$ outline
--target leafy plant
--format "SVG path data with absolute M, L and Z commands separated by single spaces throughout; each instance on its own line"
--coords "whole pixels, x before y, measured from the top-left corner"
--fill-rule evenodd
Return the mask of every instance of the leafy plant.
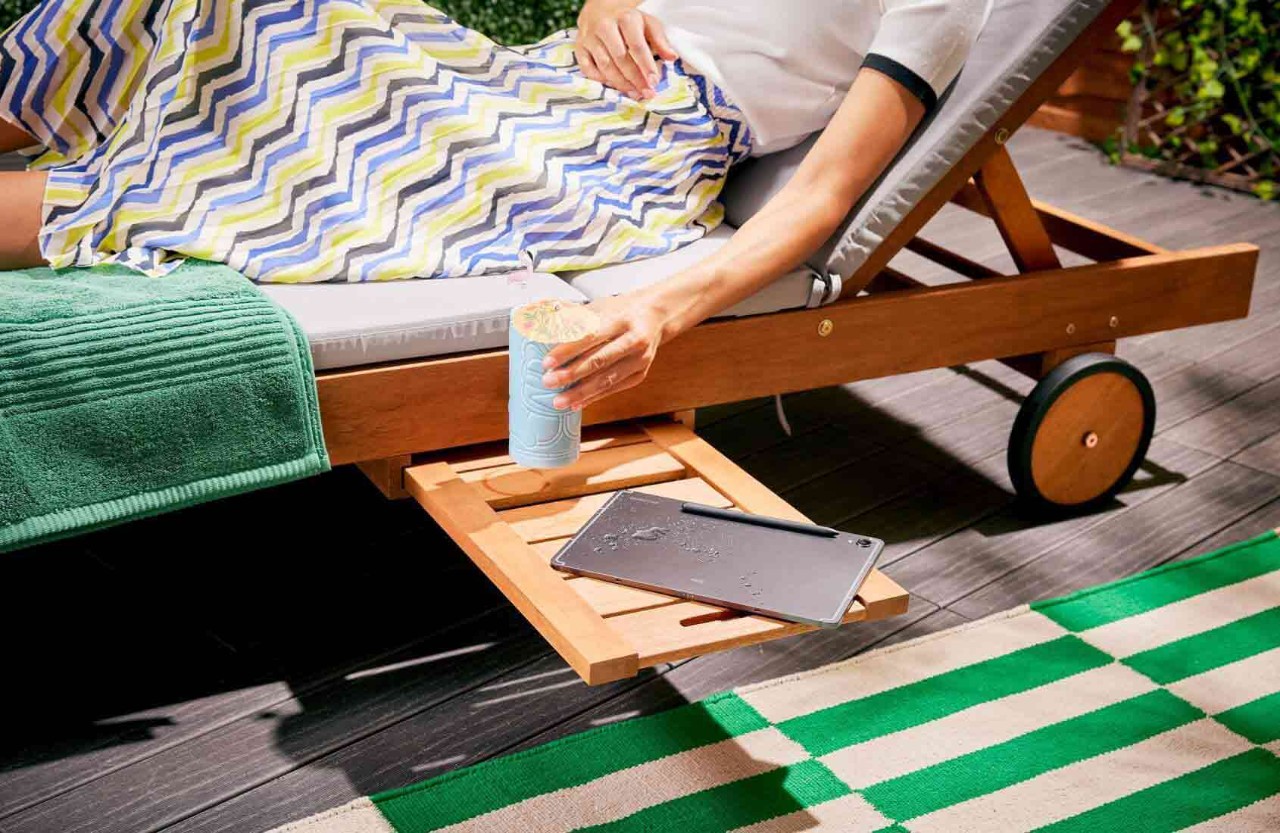
M 1123 22 L 1117 30 L 1123 49 L 1136 55 L 1131 74 L 1137 91 L 1123 135 L 1103 145 L 1113 158 L 1142 156 L 1177 174 L 1197 169 L 1203 178 L 1249 189 L 1265 200 L 1280 197 L 1280 9 L 1276 0 L 1149 0 L 1139 19 Z M 437 0 L 433 5 L 500 42 L 512 44 L 532 42 L 553 31 L 573 25 L 581 0 Z M 0 0 L 0 29 L 4 29 L 34 5 L 36 0 Z
M 430 4 L 451 15 L 460 22 L 485 34 L 502 43 L 520 44 L 533 42 L 553 32 L 573 25 L 580 5 L 580 0 L 440 0 Z M 36 4 L 35 0 L 0 0 L 0 30 L 5 29 Z M 68 2 L 71 0 L 47 0 L 51 2 Z
M 7 28 L 13 22 L 30 8 L 35 5 L 31 0 L 0 0 L 0 30 Z
M 1277 196 L 1277 180 L 1280 176 L 1280 5 L 1273 0 L 1149 0 L 1138 20 L 1124 21 L 1117 29 L 1124 50 L 1136 56 L 1131 72 L 1135 93 L 1122 140 L 1108 143 L 1107 149 L 1114 158 L 1126 153 L 1165 163 L 1163 169 L 1182 174 L 1198 168 L 1200 178 L 1250 190 L 1265 200 Z
M 581 6 L 581 0 L 441 0 L 431 4 L 452 16 L 461 23 L 505 44 L 521 44 L 532 43 L 553 32 L 575 25 L 577 14 Z

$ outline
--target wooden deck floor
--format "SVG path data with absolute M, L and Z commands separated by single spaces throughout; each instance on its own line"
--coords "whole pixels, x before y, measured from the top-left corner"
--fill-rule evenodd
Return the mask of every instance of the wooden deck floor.
M 6 702 L 0 741 L 0 831 L 206 832 L 263 830 L 370 792 L 404 784 L 603 723 L 666 708 L 725 688 L 816 666 L 1084 585 L 1110 580 L 1280 526 L 1280 206 L 1106 166 L 1092 150 L 1064 137 L 1028 129 L 1011 144 L 1033 194 L 1172 248 L 1244 240 L 1264 246 L 1252 315 L 1245 321 L 1130 340 L 1119 351 L 1151 376 L 1160 405 L 1159 432 L 1137 482 L 1106 512 L 1056 523 L 1033 523 L 1013 511 L 1003 457 L 1008 429 L 1028 381 L 992 362 L 861 383 L 786 398 L 794 437 L 782 434 L 768 400 L 702 411 L 700 433 L 819 522 L 878 535 L 890 541 L 886 570 L 915 594 L 911 614 L 888 622 L 821 633 L 663 667 L 626 682 L 595 689 L 584 687 L 414 505 L 385 503 L 351 470 L 0 559 Z M 932 224 L 928 236 L 960 245 L 994 267 L 1012 270 L 996 235 L 957 209 Z

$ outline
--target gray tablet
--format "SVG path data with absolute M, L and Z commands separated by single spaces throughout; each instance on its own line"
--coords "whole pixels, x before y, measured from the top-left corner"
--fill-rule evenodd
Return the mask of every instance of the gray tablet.
M 550 562 L 555 569 L 805 624 L 833 627 L 839 624 L 883 549 L 883 542 L 872 537 L 695 504 L 624 489 L 612 496 Z

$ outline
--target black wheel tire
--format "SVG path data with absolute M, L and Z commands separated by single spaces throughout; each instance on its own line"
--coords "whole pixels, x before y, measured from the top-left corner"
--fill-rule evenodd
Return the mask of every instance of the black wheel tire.
M 1106 353 L 1088 353 L 1068 359 L 1042 378 L 1023 403 L 1014 422 L 1008 446 L 1008 470 L 1022 507 L 1037 514 L 1059 515 L 1087 512 L 1106 504 L 1129 483 L 1146 455 L 1155 428 L 1156 404 L 1150 383 L 1142 372 L 1126 361 Z M 1061 397 L 1083 380 L 1101 373 L 1118 374 L 1133 385 L 1141 399 L 1142 423 L 1137 444 L 1122 471 L 1112 482 L 1081 500 L 1063 501 L 1046 495 L 1037 481 L 1033 469 L 1033 451 L 1037 437 L 1050 410 Z

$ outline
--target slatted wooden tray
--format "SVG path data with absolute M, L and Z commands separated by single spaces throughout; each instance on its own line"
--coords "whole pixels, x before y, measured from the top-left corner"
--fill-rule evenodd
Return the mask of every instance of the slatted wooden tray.
M 804 516 L 683 425 L 673 421 L 648 421 L 596 427 L 585 434 L 581 459 L 569 468 L 550 470 L 527 469 L 514 463 L 505 453 L 505 444 L 454 450 L 405 469 L 404 486 L 590 685 L 633 676 L 643 667 L 812 631 L 813 627 L 757 616 L 583 577 L 571 577 L 550 567 L 549 559 L 616 490 L 628 488 L 745 511 L 803 520 Z M 845 618 L 845 623 L 882 619 L 907 611 L 908 593 L 877 570 L 872 572 Z

